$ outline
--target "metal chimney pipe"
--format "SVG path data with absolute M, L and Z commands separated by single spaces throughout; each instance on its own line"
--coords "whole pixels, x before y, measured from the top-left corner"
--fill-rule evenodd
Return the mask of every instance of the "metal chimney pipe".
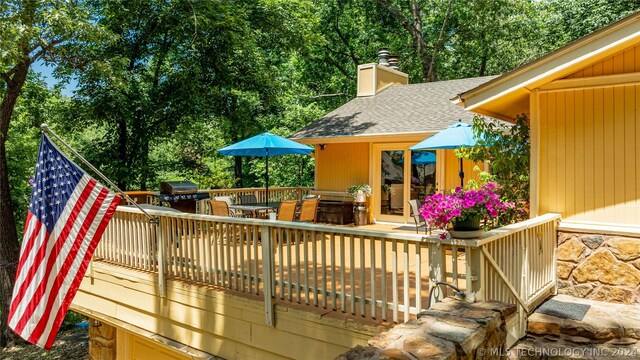
M 398 67 L 399 60 L 399 56 L 395 55 L 389 55 L 388 60 L 389 67 L 395 70 L 399 70 L 399 65 Z
M 388 48 L 380 48 L 378 52 L 378 61 L 380 65 L 385 66 L 389 66 L 388 58 L 390 54 Z

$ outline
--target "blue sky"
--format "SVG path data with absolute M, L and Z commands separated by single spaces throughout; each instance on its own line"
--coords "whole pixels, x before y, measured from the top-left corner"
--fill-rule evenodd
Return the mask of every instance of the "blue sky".
M 54 66 L 47 66 L 41 61 L 32 64 L 32 69 L 33 71 L 41 74 L 47 85 L 50 88 L 61 82 L 53 76 Z M 71 78 L 68 83 L 62 89 L 62 94 L 70 97 L 73 96 L 73 92 L 77 89 L 77 81 L 73 78 Z

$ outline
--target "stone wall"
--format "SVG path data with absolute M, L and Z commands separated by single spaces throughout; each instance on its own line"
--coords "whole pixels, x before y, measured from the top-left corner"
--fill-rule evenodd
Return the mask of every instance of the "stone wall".
M 428 310 L 421 313 L 416 320 L 410 320 L 376 336 L 368 342 L 369 346 L 358 346 L 348 352 L 337 357 L 336 360 L 343 360 L 422 359 L 500 359 L 504 353 L 504 348 L 506 340 L 506 318 L 515 313 L 516 309 L 515 305 L 492 301 L 473 303 L 446 298 L 443 302 L 435 304 Z
M 583 234 L 559 232 L 557 253 L 558 265 L 558 291 L 561 293 L 583 298 L 628 304 L 635 304 L 640 303 L 640 239 L 636 238 L 593 234 Z
M 93 319 L 89 319 L 89 356 L 91 360 L 116 360 L 116 328 Z

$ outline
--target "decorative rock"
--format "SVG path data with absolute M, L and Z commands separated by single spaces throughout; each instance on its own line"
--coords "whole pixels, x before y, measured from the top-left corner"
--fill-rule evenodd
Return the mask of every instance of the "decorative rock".
M 598 281 L 605 284 L 614 285 L 637 286 L 640 282 L 640 271 L 631 265 L 619 261 L 608 251 L 600 249 L 594 253 L 576 268 L 573 272 L 573 279 L 579 283 L 585 283 L 591 281 Z
M 595 292 L 591 298 L 595 300 L 611 302 L 616 302 L 626 304 L 631 304 L 633 301 L 633 291 L 623 287 L 617 287 L 613 286 L 603 285 Z
M 608 245 L 611 251 L 618 259 L 626 261 L 635 259 L 640 258 L 640 239 L 626 238 L 613 238 L 608 241 Z
M 432 360 L 436 359 L 449 360 L 482 358 L 487 360 L 500 359 L 500 353 L 481 355 L 477 349 L 503 349 L 507 338 L 505 318 L 516 312 L 516 305 L 494 301 L 490 302 L 473 303 L 445 298 L 446 300 L 433 306 L 428 313 L 424 311 L 422 318 L 398 325 L 387 332 L 382 333 L 369 340 L 370 347 L 356 347 L 336 358 L 340 360 L 362 360 L 419 359 Z
M 575 238 L 576 236 L 575 234 L 567 233 L 558 233 L 558 245 L 562 244 L 568 240 L 572 238 Z
M 584 283 L 586 284 L 573 285 L 561 287 L 559 283 L 559 293 L 573 296 L 581 298 L 586 298 L 591 291 L 593 290 L 594 286 L 589 283 Z M 568 283 L 567 281 L 562 283 Z
M 425 336 L 411 336 L 406 339 L 403 345 L 403 350 L 418 359 L 456 359 L 456 346 L 451 342 L 431 336 L 427 335 Z
M 618 338 L 620 339 L 615 339 L 609 342 L 609 344 L 615 345 L 626 346 L 636 344 L 638 340 L 631 338 Z
M 557 260 L 577 262 L 585 250 L 586 249 L 585 245 L 573 237 L 572 239 L 565 242 L 558 246 L 557 251 Z
M 575 264 L 564 262 L 560 262 L 560 260 L 557 264 L 557 273 L 559 278 L 565 280 L 569 279 L 569 277 L 571 273 L 576 266 Z
M 584 321 L 578 321 L 569 319 L 565 319 L 560 329 L 561 333 L 573 336 L 585 337 L 587 338 L 601 340 L 608 340 L 621 337 L 623 336 L 624 332 L 623 328 L 618 324 L 611 321 L 589 321 L 588 323 Z
M 595 249 L 599 247 L 604 241 L 604 237 L 601 235 L 585 235 L 587 236 L 582 236 L 581 241 L 591 249 Z
M 564 319 L 549 315 L 540 313 L 534 313 L 529 316 L 528 321 L 528 330 L 530 333 L 542 335 L 553 334 L 561 334 L 561 327 L 564 322 Z
M 576 344 L 587 344 L 591 342 L 591 340 L 587 338 L 578 336 L 573 336 L 569 338 L 569 342 L 570 341 Z
M 333 360 L 348 360 L 371 359 L 377 359 L 381 360 L 383 359 L 387 359 L 387 357 L 382 357 L 378 356 L 381 350 L 374 347 L 357 345 L 357 346 L 351 349 L 346 353 L 340 355 Z
M 393 349 L 386 349 L 381 352 L 382 353 L 380 354 L 384 356 L 384 359 L 401 360 L 408 359 L 408 358 L 401 349 L 391 348 Z M 373 359 L 377 359 L 375 356 Z
M 638 260 L 637 260 L 632 263 L 636 268 L 640 270 L 640 259 Z
M 505 303 L 497 301 L 486 301 L 482 302 L 470 304 L 471 308 L 481 309 L 485 309 L 497 311 L 501 313 L 503 319 L 515 313 L 517 309 L 516 305 L 512 304 Z

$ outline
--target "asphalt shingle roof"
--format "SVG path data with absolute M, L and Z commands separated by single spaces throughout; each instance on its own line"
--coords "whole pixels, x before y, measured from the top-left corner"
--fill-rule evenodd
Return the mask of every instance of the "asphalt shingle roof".
M 292 139 L 341 137 L 352 136 L 392 134 L 441 131 L 460 119 L 465 122 L 471 123 L 474 115 L 451 102 L 451 98 L 490 80 L 497 76 L 488 76 L 473 78 L 406 85 L 393 85 L 373 96 L 355 98 L 306 127 L 291 136 Z

